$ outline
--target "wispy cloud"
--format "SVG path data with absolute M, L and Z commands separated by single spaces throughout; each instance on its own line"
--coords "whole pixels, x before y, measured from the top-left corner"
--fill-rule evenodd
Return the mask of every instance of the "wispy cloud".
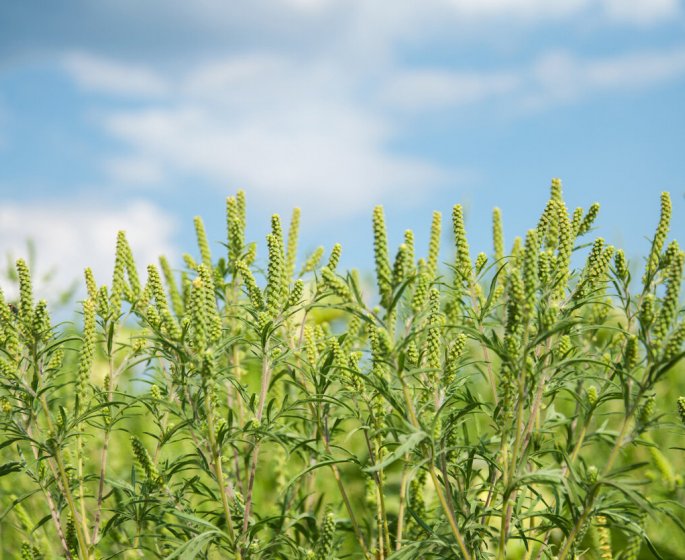
M 72 277 L 88 266 L 92 268 L 98 282 L 109 283 L 112 273 L 116 236 L 119 230 L 125 230 L 137 263 L 143 274 L 146 264 L 156 262 L 160 254 L 174 254 L 172 238 L 176 227 L 174 219 L 159 208 L 145 201 L 133 201 L 120 210 L 69 200 L 61 200 L 57 203 L 41 201 L 18 203 L 10 201 L 0 202 L 0 255 L 27 258 L 27 240 L 31 240 L 38 247 L 36 279 L 54 270 L 55 276 L 49 293 L 54 298 L 55 288 L 64 289 L 83 277 Z M 42 297 L 47 297 L 39 284 L 37 292 Z
M 535 63 L 529 73 L 528 90 L 525 94 L 524 103 L 534 107 L 570 102 L 601 93 L 622 93 L 656 86 L 668 81 L 682 78 L 685 74 L 685 46 L 669 50 L 636 52 L 594 59 L 583 59 L 562 51 L 546 54 Z
M 66 65 L 77 84 L 109 92 L 112 97 L 129 96 L 138 88 L 146 101 L 144 108 L 108 110 L 101 119 L 104 130 L 124 147 L 124 152 L 104 157 L 104 168 L 113 182 L 134 186 L 162 184 L 167 176 L 201 178 L 223 187 L 227 184 L 245 186 L 258 195 L 278 203 L 294 199 L 302 202 L 302 207 L 323 220 L 333 216 L 348 216 L 391 193 L 405 200 L 415 188 L 429 189 L 447 181 L 453 174 L 419 158 L 393 153 L 388 147 L 397 136 L 390 118 L 355 97 L 362 78 L 327 60 L 306 63 L 296 57 L 266 53 L 250 53 L 203 62 L 188 70 L 167 75 L 142 67 L 131 68 L 132 75 L 144 77 L 125 88 L 116 83 L 108 91 L 106 77 L 112 68 L 122 81 L 128 71 L 122 63 L 89 55 L 70 55 L 69 60 L 87 60 L 87 65 Z M 155 84 L 172 84 L 169 96 L 166 88 Z
M 660 85 L 665 82 L 685 77 L 685 46 L 668 50 L 631 52 L 607 57 L 584 58 L 567 51 L 556 51 L 543 54 L 524 67 L 482 72 L 466 72 L 422 69 L 398 72 L 383 85 L 380 95 L 382 100 L 397 108 L 411 110 L 442 110 L 446 108 L 486 102 L 490 100 L 504 100 L 511 110 L 549 108 L 555 105 L 576 102 L 600 93 L 620 94 Z
M 619 23 L 626 23 L 639 26 L 651 25 L 666 21 L 673 20 L 682 15 L 682 5 L 680 0 L 602 0 L 603 8 L 605 16 L 611 21 Z
M 574 18 L 579 16 L 596 14 L 609 23 L 634 24 L 640 25 L 651 24 L 672 19 L 680 14 L 681 6 L 680 0 L 568 0 L 561 2 L 551 2 L 544 0 L 446 0 L 457 14 L 480 19 L 506 18 L 521 21 L 536 22 Z
M 74 52 L 62 57 L 66 69 L 78 86 L 88 91 L 135 97 L 157 97 L 164 94 L 168 91 L 168 85 L 161 76 L 145 68 L 128 63 L 123 63 L 81 52 Z
M 492 72 L 488 73 L 479 72 L 459 72 L 444 70 L 434 70 L 419 69 L 398 72 L 390 77 L 381 89 L 379 97 L 382 102 L 401 109 L 414 110 L 428 109 L 433 110 L 444 110 L 445 108 L 482 102 L 492 98 L 510 94 L 519 90 L 522 85 L 523 77 L 513 71 Z
M 137 158 L 144 158 L 157 164 L 171 174 L 182 174 L 209 179 L 217 185 L 245 185 L 260 197 L 275 203 L 298 200 L 308 212 L 322 219 L 350 215 L 389 194 L 404 196 L 419 185 L 428 187 L 445 178 L 443 171 L 417 159 L 390 155 L 383 147 L 389 136 L 384 123 L 354 107 L 320 103 L 316 106 L 292 107 L 288 113 L 256 115 L 231 123 L 225 114 L 199 107 L 166 110 L 162 109 L 113 114 L 105 124 L 112 135 L 128 144 Z
M 341 61 L 324 57 L 308 60 L 284 54 L 249 53 L 205 61 L 192 68 L 164 74 L 142 66 L 128 67 L 120 62 L 72 53 L 67 68 L 78 84 L 117 96 L 137 96 L 146 101 L 144 107 L 109 109 L 99 120 L 105 132 L 120 143 L 122 151 L 104 157 L 104 168 L 114 182 L 132 187 L 161 184 L 169 177 L 185 177 L 219 185 L 245 186 L 276 204 L 294 200 L 303 201 L 306 210 L 322 219 L 350 216 L 393 193 L 399 199 L 457 180 L 461 171 L 443 167 L 418 157 L 394 152 L 391 147 L 402 135 L 398 113 L 443 110 L 477 104 L 497 103 L 513 115 L 579 101 L 599 93 L 621 94 L 685 76 L 685 46 L 668 50 L 630 52 L 607 57 L 581 57 L 567 51 L 546 52 L 519 66 L 481 72 L 422 67 L 408 68 L 388 61 L 374 82 L 369 82 L 364 70 L 352 70 Z M 499 13 L 514 3 L 505 0 L 492 0 L 491 8 Z M 129 73 L 132 77 L 124 87 L 120 83 Z

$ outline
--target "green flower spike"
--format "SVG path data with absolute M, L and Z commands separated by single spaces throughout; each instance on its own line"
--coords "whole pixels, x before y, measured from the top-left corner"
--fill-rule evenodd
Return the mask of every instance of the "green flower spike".
M 550 253 L 546 251 L 542 251 L 538 257 L 538 278 L 541 286 L 545 287 L 549 282 L 551 278 L 551 272 Z
M 669 338 L 664 353 L 664 360 L 667 362 L 675 358 L 681 351 L 683 344 L 685 341 L 685 321 L 681 321 L 675 329 Z
M 389 348 L 390 346 L 386 330 L 379 327 L 372 327 L 369 332 L 369 339 L 371 348 L 372 364 L 374 374 L 382 378 L 386 378 L 387 368 L 385 361 L 389 352 Z
M 412 368 L 417 367 L 419 363 L 420 355 L 418 349 L 413 339 L 407 345 L 405 356 L 405 363 L 408 368 Z
M 300 279 L 295 281 L 287 302 L 286 307 L 289 308 L 299 305 L 302 301 L 303 294 L 304 288 L 304 282 Z
M 574 241 L 575 238 L 565 205 L 562 202 L 557 205 L 557 213 L 556 217 L 559 225 L 559 239 L 556 264 L 551 266 L 551 268 L 556 268 L 557 272 L 556 286 L 554 295 L 557 300 L 563 299 L 567 286 L 570 273 L 569 270 Z
M 182 257 L 184 262 L 186 266 L 189 270 L 197 271 L 198 264 L 193 257 L 189 254 L 185 253 Z
M 456 204 L 453 208 L 452 219 L 453 217 L 453 229 L 456 247 L 456 253 L 455 268 L 457 275 L 457 281 L 462 284 L 466 284 L 466 287 L 470 286 L 472 269 L 472 265 L 470 256 L 463 215 L 463 209 L 460 204 Z
M 494 257 L 497 262 L 500 262 L 504 256 L 504 238 L 501 211 L 499 208 L 494 208 L 492 216 L 492 227 L 493 241 Z
M 620 249 L 615 252 L 614 258 L 614 267 L 617 277 L 622 280 L 626 280 L 629 274 L 628 265 L 625 255 L 624 250 Z
M 32 323 L 33 307 L 33 298 L 31 277 L 29 269 L 24 259 L 20 259 L 16 261 L 16 266 L 19 283 L 20 296 L 18 310 L 18 316 L 21 322 L 29 329 Z
M 641 303 L 639 314 L 640 325 L 644 331 L 648 331 L 654 321 L 655 313 L 655 296 L 649 292 L 644 297 Z
M 158 385 L 151 385 L 150 390 L 150 397 L 156 401 L 160 401 L 162 398 L 162 394 L 160 389 Z
M 322 523 L 316 549 L 316 560 L 329 560 L 331 554 L 333 549 L 333 544 L 336 528 L 336 522 L 333 513 L 329 511 L 325 516 Z
M 307 324 L 304 329 L 303 335 L 304 339 L 304 347 L 308 363 L 313 367 L 316 367 L 319 355 L 316 341 L 315 330 L 311 325 Z
M 680 396 L 677 400 L 676 407 L 682 423 L 685 425 L 685 396 Z
M 273 317 L 278 314 L 286 300 L 288 291 L 288 280 L 286 277 L 286 268 L 283 241 L 283 235 L 280 222 L 280 218 L 276 213 L 272 217 L 272 232 L 267 235 L 267 243 L 269 255 L 267 274 L 267 282 L 266 291 L 267 307 L 269 312 Z
M 236 197 L 228 197 L 226 200 L 226 212 L 228 243 L 228 255 L 229 263 L 234 265 L 242 256 L 245 244 L 245 237 L 244 194 L 241 190 Z
M 239 260 L 236 263 L 236 268 L 243 280 L 253 307 L 257 310 L 263 310 L 265 307 L 264 298 L 261 290 L 258 286 L 252 273 L 245 262 Z
M 555 249 L 558 242 L 559 228 L 557 217 L 559 201 L 551 197 L 547 203 L 539 220 L 537 227 L 537 238 L 540 244 L 545 243 L 547 248 L 551 250 Z
M 245 263 L 249 266 L 254 263 L 257 253 L 257 246 L 255 242 L 252 242 L 248 244 L 246 252 L 244 258 Z
M 192 281 L 188 305 L 190 318 L 190 323 L 193 329 L 192 345 L 195 350 L 200 350 L 206 346 L 207 324 L 206 301 L 204 285 L 202 276 L 198 276 Z M 156 312 L 156 309 L 152 308 Z
M 591 228 L 599 212 L 600 208 L 600 204 L 595 201 L 590 207 L 582 222 L 580 224 L 576 233 L 576 236 L 580 237 L 588 232 Z
M 383 211 L 383 207 L 379 205 L 374 208 L 373 217 L 374 252 L 377 283 L 382 306 L 387 307 L 390 303 L 392 295 L 392 273 L 389 260 L 385 220 Z
M 15 316 L 10 306 L 6 301 L 2 289 L 0 289 L 0 343 L 7 345 L 11 337 L 16 337 L 13 324 L 15 319 Z
M 597 403 L 598 399 L 598 393 L 596 385 L 590 385 L 586 391 L 586 396 L 587 402 L 590 407 L 594 407 Z
M 300 219 L 301 212 L 300 208 L 294 208 L 292 214 L 288 232 L 286 258 L 286 265 L 287 265 L 285 274 L 287 279 L 292 278 L 295 270 L 297 255 L 297 249 L 299 233 Z
M 148 273 L 148 281 L 147 285 L 156 304 L 157 313 L 163 326 L 168 334 L 174 339 L 180 339 L 181 335 L 181 329 L 172 315 L 169 309 L 166 294 L 163 288 L 158 270 L 155 266 L 151 264 L 147 267 Z
M 583 209 L 580 207 L 576 207 L 572 215 L 571 222 L 571 229 L 574 236 L 577 236 L 582 222 L 583 213 Z
M 413 274 L 415 265 L 415 245 L 414 234 L 412 230 L 408 229 L 404 233 L 404 245 L 406 246 L 406 250 L 408 265 L 407 274 Z
M 429 305 L 430 313 L 428 319 L 428 330 L 425 350 L 427 367 L 433 370 L 429 374 L 431 378 L 437 377 L 437 371 L 441 366 L 441 330 L 440 299 L 438 289 L 432 288 L 429 294 Z
M 156 482 L 158 480 L 159 476 L 158 472 L 147 450 L 137 436 L 131 436 L 130 439 L 135 458 L 139 466 L 145 474 L 148 480 Z
M 98 288 L 97 287 L 92 270 L 89 267 L 84 270 L 85 281 L 87 289 L 88 297 L 94 301 L 97 299 Z
M 47 308 L 47 300 L 41 299 L 36 306 L 33 315 L 33 321 L 32 330 L 36 341 L 46 341 L 50 338 L 51 328 L 50 317 Z
M 518 274 L 511 274 L 508 280 L 507 293 L 508 297 L 507 306 L 507 313 L 506 332 L 511 335 L 520 334 L 523 329 L 523 311 L 525 303 L 525 289 L 522 280 Z
M 595 519 L 596 523 L 595 528 L 595 546 L 601 560 L 613 560 L 611 541 L 611 535 L 607 525 L 607 520 L 605 516 L 599 515 Z
M 281 279 L 283 272 L 283 264 L 277 241 L 272 234 L 267 234 L 267 243 L 269 251 L 269 259 L 266 290 L 267 306 L 271 315 L 276 316 L 280 308 L 281 300 Z
M 76 392 L 76 397 L 80 410 L 88 386 L 95 354 L 96 332 L 95 309 L 95 301 L 88 299 L 83 302 L 84 326 L 82 347 L 80 351 Z
M 213 280 L 211 270 L 202 263 L 198 268 L 198 272 L 201 282 L 204 300 L 204 308 L 203 312 L 206 316 L 206 322 L 208 330 L 209 342 L 215 342 L 221 337 L 222 322 L 218 311 Z
M 306 274 L 315 270 L 324 254 L 324 247 L 319 246 L 312 252 L 305 262 L 299 276 L 302 276 Z
M 520 236 L 515 237 L 513 242 L 512 247 L 510 254 L 509 264 L 510 266 L 508 267 L 510 272 L 514 269 L 520 268 L 521 264 L 522 240 Z
M 336 243 L 333 247 L 330 254 L 329 259 L 327 266 L 331 271 L 335 271 L 339 262 L 340 257 L 342 252 L 342 247 L 340 243 Z
M 206 232 L 202 218 L 199 216 L 194 216 L 194 224 L 197 242 L 201 257 L 201 261 L 210 271 L 212 267 L 212 259 L 209 244 L 207 239 Z
M 463 333 L 459 333 L 454 340 L 449 348 L 448 353 L 444 383 L 445 387 L 449 387 L 456 379 L 459 366 L 459 360 L 464 352 L 467 339 L 466 335 Z
M 418 274 L 412 300 L 412 309 L 416 314 L 422 309 L 427 297 L 432 278 L 427 265 L 424 263 L 423 259 L 419 259 Z
M 660 218 L 652 243 L 650 254 L 648 258 L 645 273 L 643 277 L 643 283 L 646 284 L 653 276 L 656 272 L 658 268 L 661 252 L 670 228 L 670 222 L 672 210 L 672 206 L 669 192 L 661 192 L 661 205 Z
M 165 280 L 171 301 L 172 308 L 177 317 L 182 317 L 184 313 L 183 299 L 180 293 L 173 273 L 168 261 L 165 256 L 160 256 L 159 260 L 161 269 Z
M 650 394 L 645 400 L 644 404 L 640 407 L 638 415 L 639 421 L 641 424 L 646 425 L 651 420 L 654 415 L 656 406 L 656 400 L 654 396 Z
M 433 276 L 437 273 L 437 269 L 440 246 L 441 224 L 442 215 L 439 211 L 433 212 L 429 241 L 429 248 L 427 262 L 430 271 Z
M 321 273 L 324 284 L 336 295 L 345 301 L 349 301 L 351 298 L 351 293 L 349 288 L 343 279 L 336 275 L 328 266 L 324 266 L 321 270 Z
M 487 263 L 488 258 L 486 254 L 483 252 L 479 252 L 476 258 L 475 264 L 475 268 L 476 272 L 478 275 L 483 269 Z
M 637 336 L 632 335 L 628 337 L 624 351 L 623 366 L 626 372 L 631 372 L 636 366 L 638 362 L 639 358 L 639 351 L 638 340 Z
M 535 296 L 537 288 L 538 276 L 538 247 L 537 232 L 534 228 L 527 232 L 524 250 L 523 266 L 524 302 L 523 310 L 525 314 L 526 320 L 529 320 L 535 308 Z
M 393 285 L 397 286 L 406 278 L 411 262 L 409 258 L 408 249 L 405 244 L 400 244 L 395 259 L 393 266 Z
M 115 259 L 110 295 L 109 306 L 109 310 L 117 317 L 121 312 L 121 306 L 122 298 L 130 291 L 126 285 L 126 278 L 125 276 L 127 268 L 128 244 L 125 236 L 125 232 L 119 231 L 117 235 Z
M 655 322 L 653 331 L 654 337 L 653 342 L 656 344 L 661 344 L 665 338 L 677 314 L 679 298 L 683 272 L 683 262 L 685 258 L 685 253 L 680 252 L 677 256 L 672 259 L 666 272 L 666 292 L 664 296 L 660 310 Z

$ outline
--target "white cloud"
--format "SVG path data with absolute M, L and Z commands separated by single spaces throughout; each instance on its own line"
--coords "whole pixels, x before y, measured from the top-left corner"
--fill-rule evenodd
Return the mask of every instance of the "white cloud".
M 625 23 L 639 25 L 650 25 L 675 19 L 681 15 L 681 4 L 680 0 L 603 0 L 604 13 L 609 20 L 618 23 Z
M 243 24 L 245 36 L 268 32 L 258 50 L 241 35 L 239 54 L 208 59 L 204 52 L 192 52 L 184 62 L 159 66 L 126 63 L 73 51 L 63 65 L 82 89 L 146 101 L 145 106 L 101 109 L 98 117 L 105 133 L 119 142 L 121 150 L 103 156 L 103 167 L 112 183 L 134 188 L 161 184 L 170 177 L 252 190 L 271 203 L 299 202 L 320 219 L 353 214 L 390 195 L 405 200 L 412 192 L 434 188 L 456 179 L 460 172 L 440 166 L 420 157 L 400 153 L 392 147 L 403 139 L 402 114 L 490 103 L 516 114 L 576 101 L 599 92 L 618 92 L 646 87 L 683 75 L 685 50 L 623 54 L 601 59 L 584 59 L 563 51 L 537 55 L 529 63 L 483 71 L 454 68 L 410 66 L 401 62 L 401 47 L 433 38 L 447 40 L 438 34 L 464 32 L 481 34 L 493 22 L 510 24 L 520 30 L 549 21 L 576 23 L 591 14 L 603 23 L 661 21 L 677 12 L 679 0 L 584 0 L 397 0 L 391 10 L 381 3 L 364 0 L 264 0 L 259 6 L 269 5 L 297 29 L 312 35 L 299 40 L 268 30 L 268 18 L 255 18 L 255 6 L 239 10 L 214 0 L 203 0 L 191 23 L 212 30 L 231 14 Z
M 680 47 L 675 49 L 663 51 L 647 51 L 589 60 L 584 60 L 565 52 L 556 52 L 545 55 L 538 60 L 530 71 L 529 88 L 525 95 L 524 105 L 531 107 L 547 107 L 554 104 L 570 102 L 599 93 L 607 93 L 633 91 L 654 86 L 670 80 L 677 79 L 685 75 L 685 48 Z
M 321 11 L 335 2 L 335 0 L 283 0 L 286 5 L 305 11 Z
M 557 2 L 545 0 L 446 0 L 458 15 L 481 19 L 496 18 L 513 18 L 517 20 L 530 20 L 534 21 L 563 18 L 576 15 L 591 4 L 591 0 L 566 0 Z
M 168 177 L 188 177 L 224 187 L 246 188 L 275 205 L 295 202 L 323 221 L 333 216 L 351 215 L 390 195 L 406 200 L 412 193 L 455 181 L 460 172 L 440 167 L 419 158 L 395 153 L 389 147 L 400 136 L 393 111 L 441 110 L 478 103 L 498 103 L 514 114 L 574 102 L 598 93 L 628 91 L 647 87 L 685 75 L 685 48 L 631 53 L 585 60 L 565 51 L 543 54 L 525 66 L 482 72 L 386 66 L 374 80 L 370 95 L 360 95 L 370 82 L 339 63 L 327 64 L 328 59 L 307 61 L 283 55 L 251 53 L 205 62 L 186 72 L 177 72 L 173 80 L 138 67 L 151 83 L 173 83 L 177 85 L 160 104 L 149 99 L 144 108 L 110 110 L 100 120 L 106 133 L 123 144 L 124 154 L 107 156 L 104 165 L 113 182 L 130 186 L 160 184 Z M 102 70 L 93 70 L 93 75 L 104 75 L 112 62 L 104 60 Z M 99 62 L 91 56 L 90 64 L 95 67 Z
M 113 183 L 131 186 L 161 184 L 166 176 L 178 177 L 184 174 L 212 182 L 223 189 L 227 185 L 249 189 L 275 203 L 296 201 L 322 220 L 363 210 L 389 193 L 405 198 L 414 189 L 428 189 L 446 180 L 450 173 L 419 159 L 391 153 L 388 146 L 397 135 L 382 112 L 355 99 L 355 90 L 360 84 L 360 77 L 327 59 L 304 62 L 294 57 L 267 53 L 248 54 L 206 61 L 184 72 L 175 72 L 173 79 L 143 68 L 135 69 L 151 83 L 173 83 L 174 88 L 161 104 L 149 99 L 146 108 L 111 110 L 101 119 L 105 131 L 126 146 L 123 154 L 106 156 L 103 164 Z M 83 55 L 89 62 L 91 76 L 106 75 L 110 66 L 118 67 L 122 76 L 126 73 L 124 66 L 103 59 L 99 70 L 97 57 Z M 117 95 L 121 90 L 117 85 L 110 92 Z
M 487 72 L 464 72 L 440 70 L 399 71 L 384 83 L 380 92 L 380 99 L 396 108 L 415 111 L 430 111 L 496 100 L 500 100 L 515 111 L 519 109 L 546 109 L 556 105 L 576 102 L 599 93 L 623 93 L 656 86 L 685 76 L 685 46 L 669 50 L 657 51 L 643 51 L 598 58 L 581 58 L 567 51 L 559 51 L 543 54 L 526 66 Z
M 111 280 L 117 231 L 125 230 L 142 278 L 145 278 L 145 265 L 156 262 L 160 254 L 175 255 L 171 238 L 175 228 L 174 220 L 159 208 L 145 201 L 136 201 L 119 210 L 73 201 L 62 200 L 58 203 L 40 202 L 0 202 L 0 256 L 9 254 L 16 258 L 27 258 L 26 243 L 29 238 L 37 246 L 36 267 L 32 277 L 38 279 L 53 269 L 56 273 L 48 293 L 38 285 L 36 290 L 38 297 L 55 298 L 58 290 L 68 288 L 75 279 L 83 283 L 83 271 L 86 266 L 91 267 L 99 284 L 110 284 Z M 7 292 L 8 286 L 3 285 L 3 291 Z
M 144 68 L 90 55 L 82 52 L 75 52 L 64 56 L 63 64 L 76 83 L 85 90 L 118 95 L 141 97 L 155 97 L 163 95 L 169 90 L 168 85 L 159 75 Z
M 538 0 L 446 0 L 458 16 L 476 19 L 499 19 L 504 18 L 535 23 L 551 20 L 569 20 L 576 17 L 599 15 L 605 22 L 611 24 L 646 25 L 672 20 L 681 14 L 681 0 L 602 0 L 598 2 L 591 0 L 568 0 L 560 1 Z
M 232 124 L 222 121 L 215 111 L 198 108 L 163 109 L 115 114 L 108 119 L 106 126 L 113 135 L 129 144 L 139 153 L 174 174 L 183 173 L 208 178 L 222 187 L 227 184 L 245 187 L 272 204 L 296 201 L 305 210 L 321 219 L 352 214 L 390 194 L 401 196 L 416 188 L 429 187 L 445 177 L 444 172 L 419 160 L 387 154 L 382 146 L 389 135 L 383 122 L 354 108 L 322 103 L 315 106 L 295 107 L 288 113 L 254 115 Z
M 484 101 L 489 98 L 509 94 L 521 87 L 521 76 L 509 71 L 489 73 L 475 73 L 453 72 L 442 70 L 416 70 L 412 71 L 402 71 L 393 76 L 384 84 L 380 94 L 381 101 L 402 109 L 415 109 L 428 108 L 432 110 Z

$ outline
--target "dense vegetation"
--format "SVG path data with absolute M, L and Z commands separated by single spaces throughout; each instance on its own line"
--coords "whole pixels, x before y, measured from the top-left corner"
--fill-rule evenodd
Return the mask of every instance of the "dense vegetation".
M 357 272 L 338 270 L 339 244 L 324 258 L 323 247 L 298 263 L 297 246 L 299 211 L 294 212 L 285 236 L 279 216 L 273 215 L 265 258 L 258 260 L 256 244 L 246 244 L 244 193 L 227 199 L 227 238 L 221 258 L 212 256 L 201 218 L 195 218 L 199 255 L 184 255 L 185 269 L 177 272 L 163 256 L 142 282 L 124 233 L 118 235 L 112 284 L 101 285 L 85 270 L 86 298 L 82 303 L 83 326 L 52 325 L 45 301 L 33 301 L 30 272 L 24 259 L 16 262 L 19 299 L 10 302 L 0 293 L 0 550 L 8 558 L 142 558 L 331 559 L 335 558 L 586 559 L 685 558 L 682 478 L 675 465 L 684 463 L 685 377 L 681 361 L 685 327 L 679 302 L 684 254 L 675 240 L 669 243 L 670 198 L 663 192 L 659 222 L 644 263 L 628 263 L 623 252 L 590 235 L 599 206 L 568 212 L 557 179 L 538 224 L 506 250 L 499 209 L 493 212 L 493 253 L 470 256 L 461 205 L 452 209 L 453 259 L 440 263 L 441 215 L 434 212 L 427 253 L 419 259 L 410 230 L 391 260 L 381 206 L 372 214 L 377 292 L 372 296 Z M 572 269 L 574 251 L 586 260 L 580 271 Z

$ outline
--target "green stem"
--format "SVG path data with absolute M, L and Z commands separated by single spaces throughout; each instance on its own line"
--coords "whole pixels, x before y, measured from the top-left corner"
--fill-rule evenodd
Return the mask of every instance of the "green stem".
M 596 483 L 588 497 L 584 510 L 567 538 L 563 547 L 558 557 L 558 560 L 565 560 L 569 553 L 579 530 L 587 520 L 591 512 L 593 504 L 599 492 L 601 485 Z M 623 441 L 630 425 L 632 419 L 633 411 L 631 411 L 624 419 L 622 427 L 603 470 L 603 476 L 610 472 L 614 464 L 623 445 Z
M 429 473 L 433 482 L 435 490 L 437 494 L 443 510 L 448 520 L 452 532 L 465 560 L 471 560 L 471 556 L 467 549 L 463 538 L 450 509 L 436 473 L 432 451 L 429 466 Z M 403 392 L 411 421 L 415 429 L 420 429 L 420 425 L 413 406 L 407 385 L 401 377 Z
M 403 467 L 400 484 L 399 495 L 399 501 L 398 516 L 396 537 L 395 550 L 398 551 L 401 549 L 404 526 L 404 519 L 406 504 L 407 483 L 409 471 L 406 466 L 409 458 L 406 454 L 404 460 L 405 464 Z
M 210 445 L 213 458 L 213 463 L 214 473 L 219 487 L 226 524 L 227 533 L 235 549 L 236 560 L 241 560 L 241 556 L 240 547 L 237 541 L 232 519 L 232 515 L 229 506 L 225 480 L 222 468 L 222 457 L 215 438 L 215 428 L 214 417 L 211 404 L 207 412 L 207 426 Z
M 259 454 L 260 443 L 258 439 L 254 444 L 251 456 L 247 493 L 245 500 L 245 504 L 243 524 L 243 532 L 247 533 L 252 502 L 254 483 L 256 474 L 256 470 Z M 265 403 L 271 376 L 271 369 L 268 357 L 268 340 L 264 346 L 263 350 L 262 363 L 261 387 L 260 396 L 256 417 L 257 422 L 261 423 Z

